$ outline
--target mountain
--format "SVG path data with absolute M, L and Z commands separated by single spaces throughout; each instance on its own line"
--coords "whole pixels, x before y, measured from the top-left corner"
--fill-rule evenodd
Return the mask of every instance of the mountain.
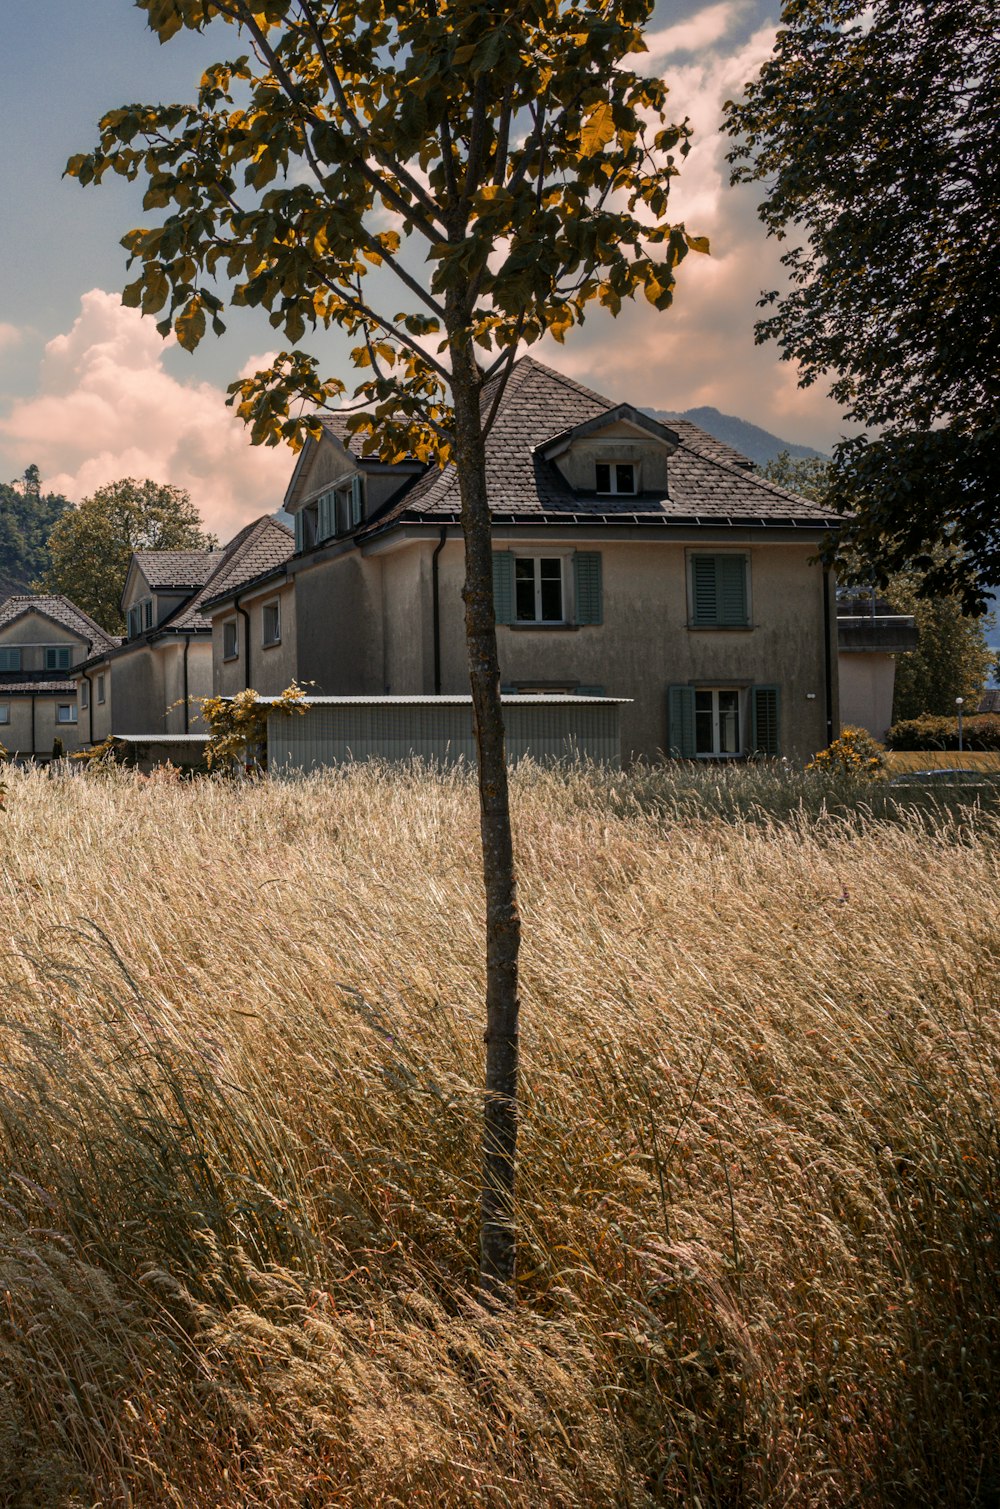
M 783 440 L 760 427 L 738 417 L 721 413 L 715 407 L 703 406 L 680 412 L 671 412 L 648 408 L 642 411 L 668 424 L 671 419 L 683 419 L 697 425 L 715 438 L 731 446 L 760 466 L 778 457 L 785 450 L 791 459 L 819 458 L 828 459 L 823 453 L 810 447 Z

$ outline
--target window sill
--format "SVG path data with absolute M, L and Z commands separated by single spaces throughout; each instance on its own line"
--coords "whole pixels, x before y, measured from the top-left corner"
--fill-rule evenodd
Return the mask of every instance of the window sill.
M 261 648 L 264 650 L 275 648 L 280 646 L 282 641 L 279 639 L 263 642 L 261 644 Z M 234 657 L 236 660 L 238 657 Z
M 231 655 L 223 655 L 223 663 L 234 663 L 239 661 L 239 654 L 235 654 Z
M 576 632 L 581 626 L 575 623 L 557 622 L 518 622 L 505 625 L 498 625 L 498 627 L 505 627 L 518 632 L 536 632 L 540 631 L 553 632 Z
M 751 624 L 732 625 L 726 624 L 697 624 L 689 622 L 686 626 L 689 632 L 728 633 L 748 633 L 753 631 L 755 626 Z

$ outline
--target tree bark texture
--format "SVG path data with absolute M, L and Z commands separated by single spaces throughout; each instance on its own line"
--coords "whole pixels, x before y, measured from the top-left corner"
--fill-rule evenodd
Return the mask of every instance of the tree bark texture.
M 451 342 L 456 470 L 459 481 L 466 564 L 464 593 L 466 632 L 478 762 L 481 837 L 486 904 L 486 1063 L 482 1163 L 480 1274 L 483 1292 L 496 1302 L 513 1303 L 516 1262 L 516 1239 L 514 1205 L 516 1144 L 518 1125 L 518 959 L 520 938 L 493 592 L 491 522 L 487 489 L 480 378 L 470 341 L 465 331 Z

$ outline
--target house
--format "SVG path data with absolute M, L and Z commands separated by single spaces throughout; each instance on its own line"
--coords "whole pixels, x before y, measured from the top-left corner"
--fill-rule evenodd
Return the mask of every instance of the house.
M 870 589 L 849 589 L 838 594 L 837 619 L 841 726 L 864 728 L 879 740 L 884 739 L 892 720 L 894 686 L 897 656 L 915 648 L 919 639 L 914 616 L 895 613 L 887 602 Z
M 212 626 L 201 609 L 207 593 L 238 588 L 245 577 L 255 577 L 281 563 L 294 549 L 290 529 L 267 516 L 248 524 L 223 550 L 138 551 L 132 556 L 121 601 L 128 632 L 124 640 L 100 648 L 75 669 L 82 711 L 86 709 L 85 741 L 97 744 L 112 734 L 134 740 L 178 741 L 208 734 L 199 716 L 199 700 L 212 694 Z
M 625 757 L 670 754 L 723 760 L 758 753 L 802 760 L 830 741 L 838 726 L 835 603 L 828 576 L 814 560 L 820 540 L 837 517 L 759 477 L 745 457 L 684 420 L 662 424 L 526 357 L 517 362 L 498 404 L 486 446 L 502 686 L 510 695 L 605 695 L 622 700 L 621 733 Z M 462 597 L 464 560 L 457 473 L 407 460 L 392 466 L 366 457 L 343 416 L 332 415 L 300 453 L 284 502 L 295 523 L 295 552 L 277 568 L 222 592 L 208 585 L 202 607 L 212 623 L 214 689 L 228 695 L 247 685 L 275 696 L 295 677 L 327 697 L 455 697 L 468 692 Z M 483 401 L 492 410 L 496 389 L 490 385 Z
M 65 753 L 75 752 L 87 738 L 86 719 L 81 727 L 76 668 L 95 654 L 110 652 L 118 642 L 64 595 L 14 595 L 0 603 L 0 744 L 17 757 L 50 758 L 58 738 Z

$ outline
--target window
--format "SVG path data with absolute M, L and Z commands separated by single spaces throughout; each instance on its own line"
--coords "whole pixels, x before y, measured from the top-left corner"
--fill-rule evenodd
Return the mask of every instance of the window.
M 223 624 L 223 659 L 230 660 L 238 658 L 239 651 L 238 642 L 238 626 L 235 619 L 227 621 Z
M 776 685 L 756 685 L 748 687 L 696 687 L 688 685 L 674 685 L 668 689 L 668 754 L 685 758 L 731 758 L 743 754 L 773 757 L 780 756 L 780 692 Z
M 634 463 L 624 462 L 598 461 L 595 466 L 596 490 L 599 494 L 616 495 L 634 495 L 637 490 L 636 468 Z
M 349 533 L 361 524 L 363 517 L 363 479 L 360 473 L 355 473 L 352 477 L 321 494 L 317 502 L 317 540 L 321 541 Z
M 0 648 L 0 671 L 17 672 L 21 670 L 21 648 Z
M 695 690 L 695 756 L 720 757 L 738 755 L 741 749 L 740 694 L 737 689 L 713 689 L 709 690 Z
M 141 633 L 141 605 L 135 605 L 128 610 L 127 619 L 127 632 L 128 638 L 133 638 L 137 636 Z
M 515 621 L 521 623 L 564 622 L 563 557 L 514 557 Z
M 280 642 L 280 603 L 276 601 L 264 605 L 262 611 L 262 644 L 266 647 Z
M 748 576 L 748 557 L 741 553 L 692 553 L 689 558 L 689 626 L 694 628 L 749 627 Z
M 506 550 L 495 550 L 492 557 L 494 600 L 497 622 L 502 624 L 597 625 L 603 623 L 602 558 L 599 551 L 566 551 L 557 556 L 529 556 Z
M 75 703 L 62 703 L 57 705 L 57 722 L 62 724 L 77 723 L 77 707 Z
M 46 646 L 45 651 L 45 669 L 48 671 L 69 669 L 70 664 L 70 646 Z
M 96 687 L 96 695 L 98 704 L 104 704 L 106 699 L 106 679 L 104 673 L 97 676 Z
M 89 709 L 89 682 L 85 679 L 80 682 L 80 705 L 83 710 Z
M 152 627 L 153 621 L 153 604 L 152 599 L 147 599 L 142 603 L 143 613 L 143 628 L 148 629 Z
M 0 725 L 7 725 L 10 721 L 10 703 L 0 703 Z

